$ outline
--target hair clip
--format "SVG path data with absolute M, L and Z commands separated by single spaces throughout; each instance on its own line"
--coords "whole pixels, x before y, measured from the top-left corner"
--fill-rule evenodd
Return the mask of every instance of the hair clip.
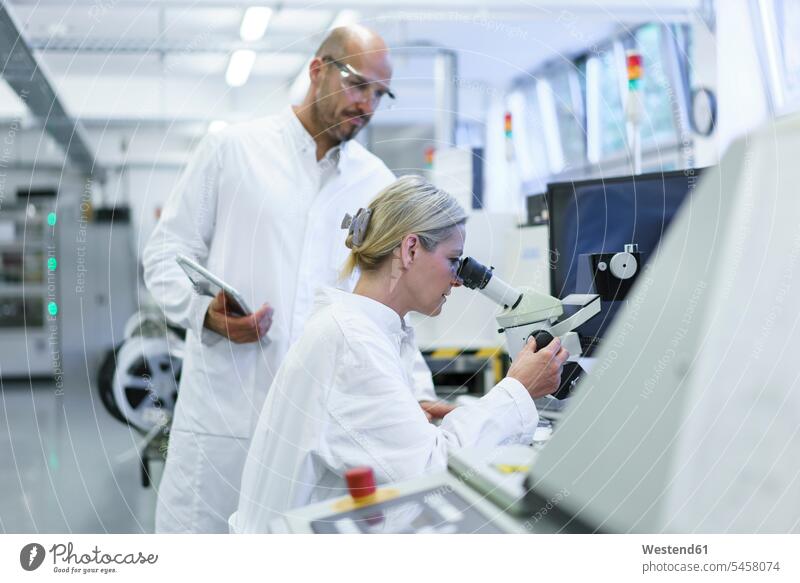
M 370 209 L 359 208 L 359 209 L 354 217 L 346 213 L 341 224 L 341 229 L 348 229 L 348 234 L 352 235 L 352 246 L 358 246 L 362 244 L 368 227 L 372 212 Z

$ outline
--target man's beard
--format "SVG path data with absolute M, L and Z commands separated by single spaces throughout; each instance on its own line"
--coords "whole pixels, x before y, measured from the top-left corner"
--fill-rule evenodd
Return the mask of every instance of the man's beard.
M 365 126 L 366 122 L 360 126 L 351 126 L 347 119 L 337 119 L 333 112 L 326 112 L 322 100 L 315 100 L 312 106 L 312 115 L 318 128 L 339 143 L 348 141 L 352 139 L 357 135 L 361 128 Z M 351 117 L 357 117 L 357 114 Z

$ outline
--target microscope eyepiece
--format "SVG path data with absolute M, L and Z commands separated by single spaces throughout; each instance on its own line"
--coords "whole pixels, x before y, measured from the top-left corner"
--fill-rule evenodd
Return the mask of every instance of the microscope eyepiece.
M 492 268 L 488 268 L 483 265 L 471 257 L 465 257 L 462 261 L 457 274 L 463 285 L 471 289 L 484 289 L 492 277 Z
M 465 287 L 478 290 L 484 295 L 503 307 L 516 307 L 522 299 L 522 293 L 507 284 L 498 277 L 493 277 L 493 268 L 485 266 L 471 257 L 465 257 L 462 261 L 458 271 L 457 276 Z

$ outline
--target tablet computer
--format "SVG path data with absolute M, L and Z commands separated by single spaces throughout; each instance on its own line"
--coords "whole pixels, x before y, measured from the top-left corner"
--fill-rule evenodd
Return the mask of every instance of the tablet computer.
M 231 302 L 233 311 L 238 312 L 242 315 L 247 315 L 253 313 L 239 292 L 234 288 L 191 259 L 181 254 L 177 254 L 176 260 L 192 283 L 197 293 L 203 295 L 214 297 L 221 291 L 225 292 Z

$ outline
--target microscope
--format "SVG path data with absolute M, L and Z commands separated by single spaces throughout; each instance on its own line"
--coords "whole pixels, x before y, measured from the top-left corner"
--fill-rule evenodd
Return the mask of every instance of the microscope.
M 636 244 L 624 244 L 624 251 L 580 254 L 577 265 L 577 289 L 587 293 L 573 293 L 561 300 L 526 287 L 514 288 L 495 275 L 492 267 L 486 267 L 471 257 L 464 258 L 457 274 L 464 286 L 477 290 L 502 307 L 496 318 L 505 339 L 509 356 L 516 356 L 531 335 L 536 339 L 537 350 L 543 348 L 555 337 L 559 337 L 570 356 L 562 374 L 561 385 L 554 395 L 558 400 L 568 397 L 584 371 L 578 361 L 598 339 L 588 338 L 588 348 L 584 348 L 576 329 L 603 311 L 604 320 L 608 315 L 608 306 L 624 302 L 640 271 L 642 259 Z M 555 404 L 548 399 L 549 406 Z
M 462 261 L 457 275 L 465 287 L 476 290 L 502 307 L 495 317 L 500 327 L 499 332 L 504 334 L 509 356 L 513 357 L 525 346 L 529 337 L 533 336 L 539 350 L 551 342 L 557 336 L 570 354 L 569 361 L 576 362 L 582 353 L 578 335 L 574 330 L 600 312 L 600 296 L 596 294 L 571 294 L 562 300 L 526 287 L 512 287 L 494 274 L 494 267 L 487 267 L 470 257 L 466 257 Z

